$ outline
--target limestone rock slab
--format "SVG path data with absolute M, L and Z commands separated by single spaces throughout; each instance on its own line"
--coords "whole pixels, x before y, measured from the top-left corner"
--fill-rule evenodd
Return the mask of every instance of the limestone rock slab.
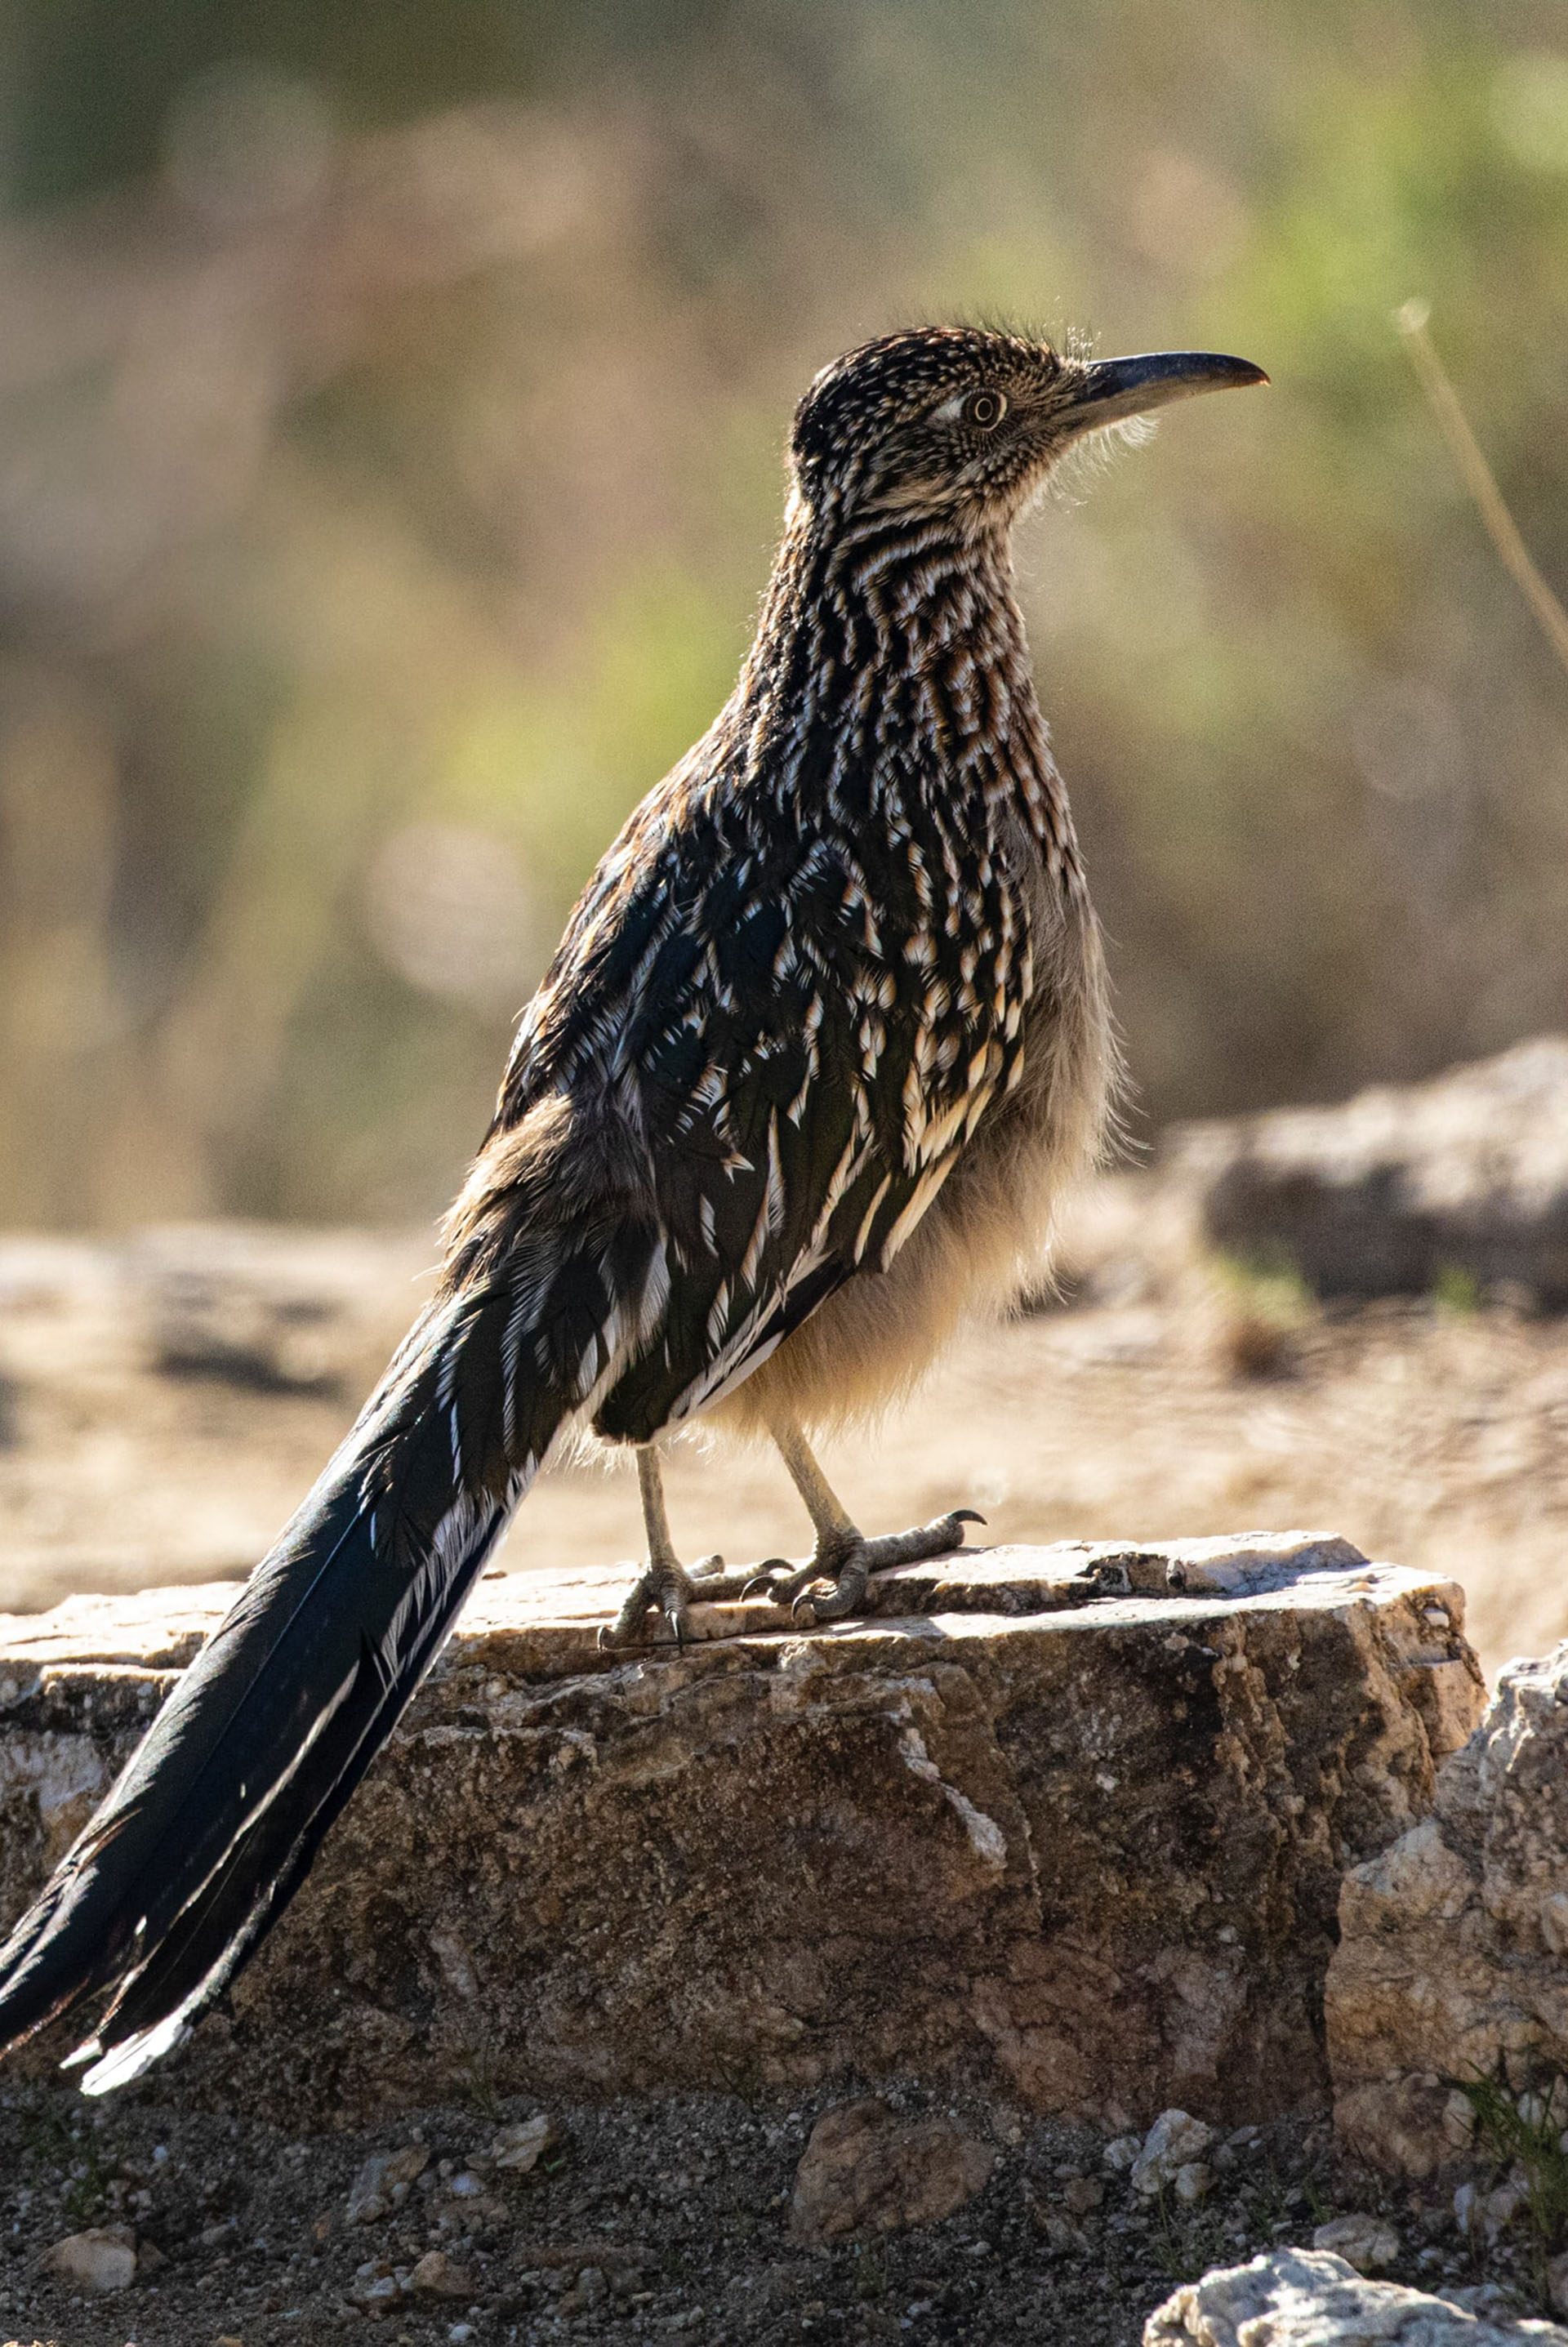
M 1495 1699 L 1475 1736 L 1440 1771 L 1432 1812 L 1397 1841 L 1348 1873 L 1341 1896 L 1341 1942 L 1329 1968 L 1326 2003 L 1337 2126 L 1348 2148 L 1378 2166 L 1422 2178 L 1449 2163 L 1463 2142 L 1453 2082 L 1501 2073 L 1518 2092 L 1568 2069 L 1568 1643 L 1543 1659 L 1513 1663 L 1501 1673 Z
M 541 2095 L 807 2086 L 832 2078 L 960 2078 L 1037 2109 L 1143 2126 L 1170 2105 L 1218 2123 L 1327 2105 L 1320 2006 L 1341 1877 L 1426 1816 L 1438 1764 L 1466 1737 L 1484 1701 L 1455 1585 L 1366 1559 L 1340 1540 L 1297 1533 L 1207 1542 L 991 1550 L 882 1577 L 873 1618 L 797 1632 L 766 1603 L 703 1609 L 699 1642 L 616 1655 L 594 1644 L 624 1589 L 625 1568 L 497 1577 L 483 1583 L 436 1670 L 331 1836 L 306 1887 L 259 1958 L 179 2058 L 181 2096 L 250 2106 L 302 2128 L 486 2089 Z M 21 1909 L 101 1795 L 180 1667 L 233 1596 L 228 1587 L 71 1603 L 0 1624 L 0 1929 Z M 26 2049 L 36 2065 L 64 2049 L 60 2040 Z
M 1217 2270 L 1178 2290 L 1149 2320 L 1143 2333 L 1144 2347 L 1521 2347 L 1527 2341 L 1568 2347 L 1568 2332 L 1543 2321 L 1495 2321 L 1478 2318 L 1458 2305 L 1399 2285 L 1366 2280 L 1339 2256 L 1287 2248 L 1239 2267 Z

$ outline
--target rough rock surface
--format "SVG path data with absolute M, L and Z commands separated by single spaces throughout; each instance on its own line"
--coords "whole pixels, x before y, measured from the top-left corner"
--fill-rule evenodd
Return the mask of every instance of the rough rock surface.
M 1399 2263 L 1403 2247 L 1399 2233 L 1386 2219 L 1368 2212 L 1356 2212 L 1333 2219 L 1315 2229 L 1312 2244 L 1315 2250 L 1330 2252 L 1344 2260 L 1360 2274 L 1375 2274 Z
M 134 2232 L 129 2227 L 93 2228 L 69 2235 L 54 2245 L 43 2260 L 46 2269 L 62 2281 L 79 2290 L 106 2294 L 127 2289 L 136 2278 L 138 2260 Z
M 1348 1873 L 1341 1896 L 1341 1942 L 1329 1967 L 1326 2007 L 1337 2127 L 1348 2148 L 1374 2164 L 1418 2177 L 1432 2174 L 1463 2149 L 1465 2106 L 1454 2081 L 1502 2074 L 1516 2092 L 1568 2071 L 1568 1644 L 1543 1659 L 1510 1665 L 1480 1731 L 1440 1772 L 1432 1813 L 1394 1843 Z
M 1144 2347 L 1518 2347 L 1526 2340 L 1568 2346 L 1568 2332 L 1539 2320 L 1493 2322 L 1440 2299 L 1395 2284 L 1365 2280 L 1340 2257 L 1287 2248 L 1239 2267 L 1218 2270 L 1178 2290 L 1144 2326 Z
M 1201 1191 L 1204 1225 L 1215 1245 L 1247 1255 L 1282 1251 L 1319 1294 L 1361 1296 L 1429 1293 L 1444 1272 L 1468 1272 L 1483 1290 L 1519 1289 L 1550 1310 L 1568 1309 L 1568 1037 L 1547 1036 L 1420 1084 L 1371 1088 L 1343 1105 L 1271 1112 L 1251 1118 L 1181 1128 L 1170 1149 L 1171 1164 Z
M 1436 1764 L 1465 1739 L 1484 1701 L 1456 1586 L 1365 1560 L 1344 1541 L 1294 1535 L 1173 1545 L 986 1551 L 883 1577 L 873 1620 L 794 1633 L 767 1604 L 704 1609 L 702 1642 L 614 1656 L 594 1643 L 621 1589 L 620 1571 L 491 1580 L 329 1843 L 287 1920 L 181 2059 L 180 2097 L 322 2127 L 477 2090 L 566 2095 L 803 2087 L 837 2077 L 965 2078 L 1037 2110 L 1145 2124 L 1168 2105 L 1216 2122 L 1326 2106 L 1320 2004 L 1341 1875 L 1416 1824 L 1430 1807 Z M 69 1603 L 0 1634 L 0 1925 L 10 1921 L 75 1832 L 232 1591 L 222 1589 Z M 26 2057 L 40 2069 L 62 2046 L 39 2040 Z
M 939 2222 L 972 2199 L 989 2181 L 996 2161 L 994 2149 L 945 2117 L 905 2118 L 877 2097 L 864 2097 L 832 2108 L 817 2121 L 798 2167 L 791 2199 L 790 2229 L 796 2240 L 816 2242 L 857 2234 L 877 2234 Z
M 1155 2198 L 1172 2186 L 1181 2191 L 1184 2178 L 1208 2178 L 1210 2172 L 1203 2161 L 1214 2137 L 1211 2128 L 1184 2111 L 1173 2109 L 1163 2113 L 1155 2121 L 1129 2172 L 1130 2184 L 1145 2198 Z M 1202 2198 L 1202 2189 L 1184 2193 L 1183 2198 Z

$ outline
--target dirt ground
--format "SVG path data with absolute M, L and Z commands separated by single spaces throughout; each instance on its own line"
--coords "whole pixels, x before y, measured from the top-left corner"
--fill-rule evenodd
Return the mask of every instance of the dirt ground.
M 826 1470 L 866 1530 L 892 1529 L 967 1503 L 984 1512 L 993 1541 L 1169 1537 L 1302 1526 L 1343 1532 L 1371 1555 L 1450 1574 L 1468 1591 L 1470 1632 L 1491 1672 L 1513 1654 L 1542 1652 L 1568 1629 L 1568 1322 L 1423 1300 L 1333 1309 L 1218 1271 L 1193 1245 L 1185 1204 L 1152 1176 L 1123 1175 L 1097 1185 L 1068 1234 L 1073 1302 L 968 1336 L 918 1395 L 879 1428 L 824 1443 Z M 214 1273 L 197 1242 L 137 1249 L 85 1243 L 0 1241 L 0 1611 L 43 1608 L 74 1590 L 119 1590 L 244 1574 L 313 1480 L 417 1302 L 427 1241 L 280 1236 Z M 667 1478 L 675 1535 L 689 1558 L 722 1552 L 733 1564 L 804 1547 L 804 1520 L 777 1459 L 691 1442 L 674 1448 Z M 521 1510 L 499 1561 L 507 1568 L 635 1555 L 640 1535 L 634 1479 L 619 1459 L 550 1467 Z M 169 1295 L 192 1286 L 191 1259 L 205 1266 L 205 1308 L 169 1337 Z
M 489 2157 L 498 2126 L 532 2114 L 523 2102 L 415 2113 L 373 2133 L 291 2143 L 245 2120 L 191 2116 L 138 2088 L 96 2110 L 56 2092 L 0 2099 L 11 2154 L 0 2187 L 0 2326 L 24 2347 L 301 2347 L 362 2329 L 396 2347 L 684 2337 L 705 2347 L 908 2338 L 912 2347 L 1137 2347 L 1145 2318 L 1180 2281 L 1286 2243 L 1310 2246 L 1315 2227 L 1346 2211 L 1385 2213 L 1398 2239 L 1391 2276 L 1501 2316 L 1539 2309 L 1534 2257 L 1523 2237 L 1481 2250 L 1456 2224 L 1449 2193 L 1394 2195 L 1337 2168 L 1323 2125 L 1241 2129 L 1209 2153 L 1213 2188 L 1194 2207 L 1169 2191 L 1145 2200 L 1107 2166 L 1101 2135 L 998 2108 L 883 2088 L 909 2115 L 948 2114 L 995 2158 L 989 2182 L 942 2222 L 812 2248 L 793 2238 L 789 2212 L 795 2168 L 819 2111 L 854 2091 L 853 2087 L 775 2107 L 714 2096 L 559 2111 L 564 2142 L 530 2177 L 505 2175 Z M 114 2297 L 87 2298 L 38 2272 L 38 2253 L 82 2226 L 128 2224 L 147 2269 Z M 420 2145 L 428 2160 L 396 2208 L 374 2222 L 348 2222 L 349 2190 L 366 2156 Z M 440 2298 L 415 2279 L 433 2250 L 445 2260 Z

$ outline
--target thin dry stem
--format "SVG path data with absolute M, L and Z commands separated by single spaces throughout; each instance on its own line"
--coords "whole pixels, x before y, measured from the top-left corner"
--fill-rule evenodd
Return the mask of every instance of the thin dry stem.
M 1459 399 L 1429 333 L 1430 306 L 1417 300 L 1405 302 L 1394 314 L 1396 323 L 1463 480 L 1506 569 L 1516 582 L 1564 669 L 1568 671 L 1568 613 L 1535 565 L 1514 522 L 1489 464 L 1472 433 Z

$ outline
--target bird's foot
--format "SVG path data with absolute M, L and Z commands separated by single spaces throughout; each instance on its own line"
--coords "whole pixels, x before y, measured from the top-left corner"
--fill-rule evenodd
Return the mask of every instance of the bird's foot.
M 846 1617 L 861 1608 L 870 1575 L 900 1564 L 937 1558 L 963 1548 L 966 1523 L 984 1523 L 985 1518 L 971 1509 L 960 1509 L 902 1533 L 868 1539 L 851 1530 L 833 1539 L 820 1541 L 812 1560 L 803 1567 L 793 1567 L 784 1560 L 770 1560 L 743 1585 L 741 1594 L 765 1594 L 777 1604 L 789 1605 L 795 1621 L 803 1627 Z
M 649 1620 L 652 1614 L 665 1625 L 664 1639 L 681 1645 L 691 1634 L 689 1614 L 691 1606 L 738 1600 L 755 1577 L 752 1573 L 725 1574 L 723 1556 L 712 1555 L 686 1569 L 676 1559 L 651 1561 L 630 1590 L 613 1623 L 600 1628 L 598 1644 L 605 1649 L 658 1642 L 659 1632 Z

